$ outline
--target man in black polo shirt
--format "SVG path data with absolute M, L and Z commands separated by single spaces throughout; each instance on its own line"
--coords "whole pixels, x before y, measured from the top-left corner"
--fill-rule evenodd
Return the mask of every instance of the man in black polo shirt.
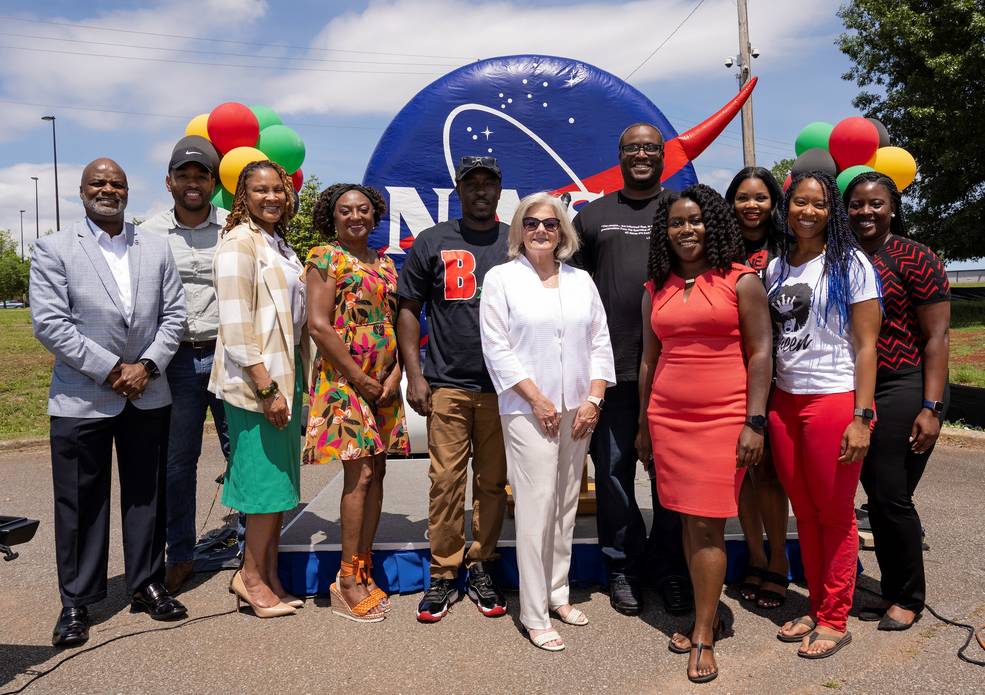
M 638 376 L 642 349 L 642 323 L 641 306 L 654 212 L 664 191 L 661 186 L 664 140 L 657 127 L 639 122 L 626 128 L 619 139 L 619 157 L 625 187 L 583 207 L 573 221 L 583 245 L 576 262 L 593 276 L 606 312 L 615 361 L 617 384 L 606 390 L 603 409 L 589 448 L 595 468 L 598 538 L 609 569 L 610 601 L 615 609 L 627 615 L 637 615 L 643 606 L 637 578 L 648 569 L 658 581 L 667 611 L 677 614 L 690 610 L 691 594 L 683 552 L 680 516 L 661 507 L 652 474 L 652 461 L 643 462 L 650 467 L 654 517 L 649 542 L 634 492 L 637 455 L 635 443 L 640 413 Z
M 420 622 L 438 622 L 458 598 L 456 579 L 463 560 L 469 569 L 468 593 L 483 614 L 490 617 L 506 614 L 506 600 L 491 579 L 485 564 L 494 559 L 506 505 L 506 460 L 496 394 L 483 360 L 479 327 L 479 306 L 483 279 L 489 268 L 506 262 L 508 226 L 496 220 L 496 210 L 502 188 L 500 167 L 493 157 L 463 157 L 456 171 L 456 189 L 462 205 L 462 219 L 443 222 L 418 234 L 398 276 L 399 309 L 397 330 L 398 346 L 408 381 L 407 400 L 413 409 L 427 418 L 430 463 L 429 534 L 431 554 L 431 585 L 419 605 L 417 615 Z M 472 544 L 465 550 L 464 513 L 467 469 L 471 455 L 473 472 Z M 428 341 L 424 367 L 420 362 L 420 312 L 426 306 Z

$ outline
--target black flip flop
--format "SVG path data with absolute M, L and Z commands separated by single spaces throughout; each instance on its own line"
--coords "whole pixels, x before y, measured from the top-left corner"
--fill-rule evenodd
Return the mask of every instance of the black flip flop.
M 720 614 L 717 614 L 713 629 L 713 637 L 716 643 L 724 638 L 732 635 L 731 625 Z M 668 648 L 672 653 L 679 654 L 689 654 L 691 647 L 683 648 L 676 646 L 672 637 L 668 643 Z M 676 633 L 688 636 L 688 641 L 694 630 L 693 621 L 689 628 L 683 633 Z
M 782 606 L 786 599 L 786 591 L 782 594 L 776 591 L 769 589 L 765 589 L 761 587 L 758 592 L 756 603 L 757 607 L 767 610 L 771 610 Z M 775 572 L 765 571 L 760 574 L 763 584 L 768 583 L 783 587 L 785 591 L 789 585 L 789 579 L 784 575 Z M 764 600 L 772 602 L 774 605 L 763 605 Z
M 829 650 L 815 654 L 811 654 L 798 650 L 797 655 L 803 658 L 815 660 L 830 657 L 852 641 L 852 636 L 850 632 L 846 632 L 844 636 L 836 641 L 830 637 L 826 637 L 815 631 L 811 633 L 808 641 L 808 645 L 812 645 L 817 639 L 824 639 L 830 641 L 835 641 L 835 646 Z
M 817 623 L 808 616 L 803 616 L 793 621 L 796 624 L 803 625 L 809 628 L 809 632 L 796 635 L 785 635 L 781 632 L 778 632 L 776 636 L 779 641 L 786 643 L 792 643 L 801 642 L 806 635 L 807 635 L 817 627 Z
M 706 683 L 716 679 L 719 673 L 716 665 L 716 670 L 703 676 L 696 676 L 692 677 L 688 668 L 686 672 L 688 679 L 693 683 Z M 691 646 L 691 650 L 697 650 L 696 664 L 699 664 L 704 649 L 714 653 L 714 645 L 711 645 L 703 643 L 697 643 Z
M 738 592 L 743 600 L 756 602 L 757 601 L 759 589 L 764 578 L 763 576 L 765 569 L 751 565 L 746 568 L 742 582 L 738 585 Z M 760 583 L 753 583 L 749 580 L 754 577 L 758 579 Z

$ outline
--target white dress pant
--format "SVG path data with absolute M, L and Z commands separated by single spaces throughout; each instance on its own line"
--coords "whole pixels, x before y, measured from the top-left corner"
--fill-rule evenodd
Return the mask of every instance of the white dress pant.
M 573 533 L 583 467 L 590 436 L 574 441 L 571 431 L 577 410 L 562 411 L 558 438 L 549 439 L 543 433 L 535 416 L 523 414 L 501 416 L 506 447 L 507 473 L 515 503 L 516 549 L 520 584 L 520 622 L 528 629 L 550 629 L 549 608 L 569 603 L 568 579 Z

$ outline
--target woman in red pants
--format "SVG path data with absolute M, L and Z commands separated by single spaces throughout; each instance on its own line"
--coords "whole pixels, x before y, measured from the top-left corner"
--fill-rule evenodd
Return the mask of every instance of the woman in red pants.
M 781 208 L 787 229 L 785 247 L 768 268 L 766 281 L 775 337 L 776 387 L 771 401 L 769 427 L 775 467 L 793 506 L 810 598 L 810 613 L 782 626 L 777 639 L 802 643 L 797 655 L 812 659 L 829 657 L 852 640 L 846 624 L 855 584 L 858 542 L 853 499 L 869 443 L 877 363 L 876 346 L 881 320 L 880 292 L 873 267 L 856 241 L 835 182 L 827 173 L 811 172 L 794 176 Z

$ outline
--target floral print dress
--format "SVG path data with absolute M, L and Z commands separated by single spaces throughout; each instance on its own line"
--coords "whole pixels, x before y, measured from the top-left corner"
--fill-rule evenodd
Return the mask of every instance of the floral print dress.
M 334 328 L 357 365 L 367 374 L 382 383 L 398 359 L 394 327 L 397 299 L 396 291 L 397 273 L 392 260 L 380 252 L 379 268 L 362 263 L 336 242 L 312 248 L 304 268 L 315 267 L 326 277 L 335 277 L 336 291 Z M 347 461 L 383 453 L 407 455 L 410 448 L 402 401 L 400 393 L 389 406 L 370 405 L 320 353 L 315 362 L 316 377 L 312 382 L 305 444 L 302 459 L 304 463 L 319 464 L 339 460 Z

